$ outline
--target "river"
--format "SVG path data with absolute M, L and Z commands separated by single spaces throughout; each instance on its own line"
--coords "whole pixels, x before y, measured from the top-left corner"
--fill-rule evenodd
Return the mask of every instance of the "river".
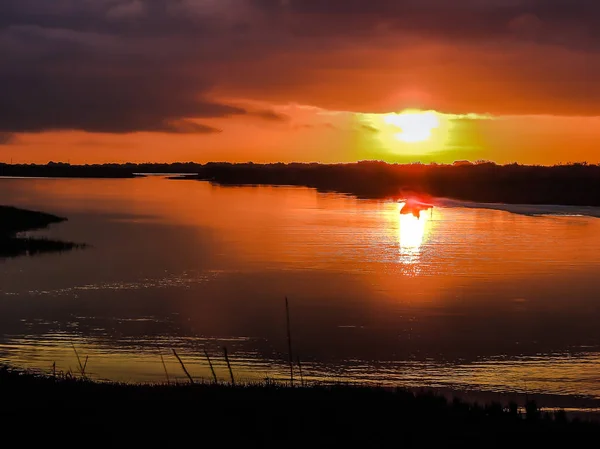
M 418 218 L 399 214 L 400 203 L 369 200 L 293 187 L 222 187 L 203 182 L 149 177 L 133 179 L 0 179 L 1 203 L 69 217 L 69 221 L 35 234 L 88 244 L 88 248 L 65 253 L 0 260 L 0 360 L 21 367 L 78 371 L 74 346 L 81 360 L 88 356 L 86 371 L 92 378 L 139 382 L 162 382 L 166 378 L 161 355 L 171 379 L 185 379 L 172 350 L 176 350 L 194 377 L 210 379 L 211 375 L 203 350 L 212 356 L 218 378 L 229 379 L 221 348 L 227 347 L 234 374 L 239 380 L 289 379 L 285 297 L 289 300 L 295 376 L 307 381 L 339 381 L 513 393 L 517 392 L 600 398 L 600 220 L 573 208 L 517 208 L 517 214 L 498 205 L 485 208 L 449 200 Z M 598 209 L 587 208 L 585 213 L 598 215 Z

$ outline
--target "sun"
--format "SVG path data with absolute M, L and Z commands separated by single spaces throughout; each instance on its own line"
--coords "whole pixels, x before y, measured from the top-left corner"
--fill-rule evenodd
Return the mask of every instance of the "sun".
M 411 160 L 430 161 L 449 146 L 455 125 L 454 121 L 460 116 L 441 113 L 433 110 L 405 109 L 401 111 L 381 114 L 371 113 L 358 115 L 360 133 L 365 149 L 375 155 L 389 161 L 404 162 Z
M 433 111 L 415 111 L 409 110 L 398 114 L 388 114 L 384 116 L 384 122 L 388 125 L 399 128 L 400 132 L 395 133 L 395 138 L 406 143 L 413 143 L 424 142 L 431 139 L 433 130 L 439 128 L 440 122 L 437 114 Z

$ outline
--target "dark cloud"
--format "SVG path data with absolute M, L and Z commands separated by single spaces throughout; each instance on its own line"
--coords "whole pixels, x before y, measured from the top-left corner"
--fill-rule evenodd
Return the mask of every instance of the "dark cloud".
M 258 110 L 254 111 L 249 111 L 248 114 L 268 121 L 277 122 L 286 122 L 290 121 L 290 117 L 288 115 L 272 110 Z
M 7 132 L 33 132 L 47 130 L 74 129 L 92 132 L 121 133 L 136 131 L 172 131 L 205 132 L 211 128 L 182 121 L 190 117 L 223 117 L 246 113 L 243 109 L 202 99 L 202 91 L 200 87 L 181 78 L 157 69 L 145 75 L 143 70 L 126 73 L 120 71 L 114 74 L 99 67 L 89 68 L 65 68 L 61 69 L 34 71 L 12 75 L 4 73 L 0 74 L 0 84 L 12 86 L 0 94 L 0 130 Z M 181 122 L 184 126 L 172 126 Z
M 262 8 L 284 26 L 297 25 L 294 30 L 299 33 L 332 33 L 359 34 L 397 30 L 416 32 L 423 36 L 437 36 L 445 38 L 481 38 L 486 39 L 504 37 L 510 32 L 508 25 L 513 21 L 523 17 L 535 18 L 543 29 L 544 38 L 550 41 L 561 40 L 566 32 L 575 41 L 574 27 L 581 38 L 600 38 L 600 4 L 593 0 L 375 0 L 252 0 L 258 7 Z
M 172 124 L 188 118 L 209 118 L 245 114 L 245 109 L 220 103 L 205 98 L 210 83 L 199 74 L 170 65 L 175 61 L 163 60 L 162 56 L 152 59 L 151 48 L 144 48 L 137 52 L 136 48 L 128 48 L 128 42 L 112 36 L 81 33 L 71 30 L 31 27 L 6 28 L 0 35 L 0 48 L 5 56 L 0 73 L 0 132 L 32 132 L 48 130 L 73 129 L 95 132 L 122 133 L 135 131 L 206 132 L 210 127 L 198 125 L 173 126 Z
M 222 130 L 202 124 L 194 122 L 190 120 L 175 120 L 177 121 L 165 122 L 162 127 L 157 127 L 154 131 L 162 131 L 172 133 L 184 133 L 207 134 L 218 133 L 222 132 Z
M 325 107 L 365 110 L 392 90 L 415 85 L 435 98 L 425 105 L 450 112 L 553 113 L 600 114 L 600 89 L 595 81 L 600 77 L 600 3 L 593 0 L 256 0 L 60 0 L 3 0 L 0 4 L 0 133 L 69 129 L 115 133 L 145 131 L 207 133 L 219 130 L 198 123 L 195 119 L 249 115 L 276 122 L 289 120 L 286 116 L 270 110 L 253 111 L 216 100 L 215 92 L 231 97 L 237 95 L 256 100 L 309 103 Z M 452 50 L 395 60 L 424 42 Z M 364 81 L 366 75 L 375 79 L 371 84 Z

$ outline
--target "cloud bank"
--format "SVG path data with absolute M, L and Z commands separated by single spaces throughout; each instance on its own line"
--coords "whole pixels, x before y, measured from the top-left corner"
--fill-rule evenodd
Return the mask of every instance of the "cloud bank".
M 182 133 L 214 133 L 220 131 L 201 120 L 250 115 L 272 122 L 286 121 L 274 111 L 251 111 L 220 98 L 243 98 L 257 101 L 308 104 L 328 109 L 362 112 L 385 112 L 415 107 L 453 113 L 600 115 L 600 3 L 593 0 L 284 0 L 61 0 L 3 0 L 0 5 L 0 135 L 51 130 L 77 130 L 108 133 L 147 131 Z

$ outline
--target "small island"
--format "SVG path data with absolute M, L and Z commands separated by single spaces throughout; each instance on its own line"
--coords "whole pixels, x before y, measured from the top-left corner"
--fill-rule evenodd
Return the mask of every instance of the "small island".
M 46 213 L 21 209 L 14 207 L 0 205 L 0 257 L 15 257 L 25 255 L 32 255 L 50 252 L 61 252 L 83 247 L 81 244 L 60 241 L 43 238 L 38 238 L 26 236 L 20 236 L 21 233 L 43 229 L 53 224 L 64 222 L 66 218 L 61 217 Z

